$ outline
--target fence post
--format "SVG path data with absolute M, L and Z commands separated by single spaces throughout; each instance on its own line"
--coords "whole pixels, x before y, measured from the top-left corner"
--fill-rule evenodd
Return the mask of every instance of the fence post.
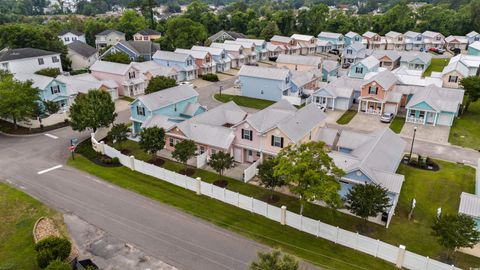
M 398 268 L 402 268 L 404 260 L 406 249 L 407 248 L 403 245 L 399 245 L 398 254 L 397 253 L 396 267 Z M 428 261 L 428 256 L 427 259 Z
M 316 237 L 319 237 L 320 235 L 320 230 L 321 222 L 319 219 L 317 223 L 317 228 Z
M 380 246 L 380 241 L 381 240 L 377 239 L 377 247 L 376 252 L 374 257 L 377 257 L 378 255 L 379 250 Z
M 104 141 L 101 141 L 100 144 L 100 151 L 102 155 L 105 155 L 105 145 Z
M 286 213 L 287 207 L 284 205 L 282 205 L 281 208 L 281 212 L 280 221 L 281 225 L 286 225 Z
M 241 208 L 240 207 L 240 203 L 239 198 L 240 194 L 241 193 L 237 192 L 237 207 Z
M 356 234 L 356 239 L 355 248 L 353 249 L 358 250 L 359 235 L 358 231 Z
M 132 154 L 129 158 L 130 158 L 130 169 L 133 171 L 135 171 L 135 161 L 134 163 L 135 158 Z
M 336 236 L 335 243 L 337 244 L 338 243 L 339 233 L 339 228 L 337 225 L 336 230 L 337 228 L 336 232 Z
M 196 179 L 196 193 L 197 195 L 201 195 L 201 179 L 202 178 L 198 177 Z

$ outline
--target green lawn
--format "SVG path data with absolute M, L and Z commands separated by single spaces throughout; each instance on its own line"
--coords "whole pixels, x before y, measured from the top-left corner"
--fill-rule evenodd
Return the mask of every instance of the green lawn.
M 457 211 L 461 192 L 474 192 L 474 180 L 475 170 L 471 167 L 440 161 L 441 170 L 437 172 L 424 171 L 401 165 L 398 172 L 406 176 L 396 213 L 388 229 L 372 223 L 368 223 L 371 232 L 368 236 L 396 245 L 402 244 L 407 246 L 407 250 L 438 259 L 442 253 L 442 249 L 431 235 L 430 225 L 438 207 L 442 207 L 445 213 Z M 303 215 L 351 231 L 356 231 L 362 220 L 352 216 L 343 214 L 338 211 L 312 204 L 306 204 Z M 269 193 L 267 189 L 230 179 L 227 189 L 260 199 L 265 199 Z M 273 205 L 279 206 L 284 205 L 291 211 L 298 213 L 300 206 L 296 198 L 280 193 L 276 193 L 281 199 Z M 141 150 L 136 142 L 128 141 L 121 146 L 129 149 L 135 157 L 144 160 L 149 160 L 150 156 Z M 211 183 L 218 179 L 218 175 L 212 172 L 199 169 L 196 169 L 196 173 L 191 177 L 201 177 L 203 181 Z M 458 264 L 465 266 L 480 266 L 480 259 L 471 256 L 463 255 L 458 257 Z M 410 201 L 415 197 L 417 201 L 417 208 L 414 221 L 408 221 L 406 217 L 409 210 Z M 163 167 L 176 172 L 183 169 L 183 165 L 173 161 L 167 160 Z M 119 144 L 114 146 L 118 148 Z M 102 170 L 111 170 L 106 168 Z
M 480 150 L 480 101 L 478 101 L 469 105 L 469 111 L 465 113 L 455 120 L 453 125 L 450 131 L 449 142 L 456 145 L 472 148 L 476 150 Z
M 432 58 L 431 64 L 423 74 L 424 77 L 430 76 L 432 72 L 439 72 L 443 71 L 443 68 L 448 64 L 449 60 L 449 58 Z
M 214 96 L 216 100 L 225 103 L 230 101 L 234 101 L 237 105 L 252 108 L 261 110 L 275 103 L 275 102 L 267 100 L 259 99 L 252 98 L 248 97 L 234 95 L 222 94 L 215 94 Z
M 36 254 L 34 247 L 34 242 L 32 232 L 33 227 L 38 218 L 43 217 L 50 217 L 58 224 L 63 224 L 62 215 L 55 212 L 26 194 L 17 190 L 10 186 L 0 182 L 0 269 L 39 269 L 35 261 Z
M 400 133 L 405 123 L 405 118 L 396 116 L 390 124 L 390 126 L 389 126 L 391 130 L 398 134 Z
M 339 124 L 344 125 L 348 124 L 355 116 L 357 113 L 357 111 L 349 110 L 347 110 L 336 122 Z

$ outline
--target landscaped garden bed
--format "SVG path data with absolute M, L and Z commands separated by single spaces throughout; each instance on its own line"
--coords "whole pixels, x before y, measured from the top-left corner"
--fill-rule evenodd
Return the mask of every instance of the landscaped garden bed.
M 403 163 L 408 166 L 419 169 L 433 171 L 438 171 L 440 168 L 438 164 L 435 161 L 428 157 L 415 154 L 412 154 L 412 155 L 411 159 L 409 154 L 408 154 L 403 157 Z
M 0 119 L 0 131 L 1 131 L 8 134 L 19 135 L 25 135 L 42 133 L 68 126 L 68 122 L 63 122 L 41 128 L 28 128 L 20 126 L 17 126 L 17 129 L 15 129 L 14 124 L 4 120 Z

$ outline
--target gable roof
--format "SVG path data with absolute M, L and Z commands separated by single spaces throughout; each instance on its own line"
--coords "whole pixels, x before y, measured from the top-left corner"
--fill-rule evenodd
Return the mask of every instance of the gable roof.
M 326 119 L 327 115 L 314 103 L 311 103 L 296 111 L 294 114 L 278 123 L 277 127 L 294 142 L 297 142 L 306 136 L 314 127 L 318 126 L 320 122 Z
M 397 51 L 393 50 L 374 50 L 372 56 L 373 56 L 377 58 L 379 60 L 384 57 L 386 56 L 387 57 L 393 61 L 396 61 L 400 59 L 400 55 Z
M 468 48 L 473 48 L 477 50 L 480 50 L 480 41 L 476 41 L 474 42 L 468 46 L 470 47 Z
M 194 50 L 184 49 L 177 48 L 174 52 L 177 53 L 188 54 L 192 56 L 193 58 L 198 59 L 205 59 L 210 53 L 207 51 Z
M 69 33 L 73 34 L 77 36 L 81 36 L 85 34 L 81 32 L 76 30 L 69 29 L 65 29 L 61 31 L 60 30 L 59 36 L 62 36 L 68 33 Z
M 202 123 L 212 125 L 222 126 L 227 124 L 230 125 L 236 125 L 242 121 L 246 118 L 247 114 L 243 109 L 234 102 L 230 101 L 231 102 L 224 103 L 216 107 L 194 117 L 194 121 Z
M 394 31 L 390 31 L 384 35 L 386 36 L 384 37 L 393 38 L 397 38 L 397 37 L 402 35 L 401 33 Z
M 468 40 L 466 36 L 455 36 L 451 35 L 447 37 L 446 36 L 445 41 L 449 43 L 452 42 L 456 41 L 460 43 L 466 43 L 464 44 L 468 43 Z
M 150 29 L 146 28 L 148 29 L 143 29 L 137 32 L 138 34 L 146 36 L 151 35 L 161 35 L 161 33 L 157 31 Z
M 408 38 L 414 38 L 420 35 L 421 35 L 421 33 L 412 31 L 408 31 L 406 32 L 405 32 L 404 36 Z
M 362 35 L 364 37 L 371 38 L 379 34 L 369 31 L 368 31 L 366 32 Z
M 67 45 L 68 49 L 73 51 L 86 58 L 91 57 L 89 56 L 95 55 L 98 51 L 98 50 L 91 46 L 85 43 L 78 40 L 75 41 Z
M 160 76 L 164 76 L 168 77 L 169 76 L 174 75 L 178 72 L 172 67 L 169 67 L 160 65 L 153 61 L 146 61 L 144 62 L 132 62 L 132 65 L 136 68 L 143 74 L 150 73 L 153 77 Z
M 226 51 L 222 48 L 207 47 L 203 46 L 192 46 L 191 50 L 194 51 L 204 51 L 208 52 L 212 55 L 221 55 L 222 52 L 224 52 Z
M 52 55 L 56 55 L 60 54 L 60 53 L 33 48 L 20 48 L 18 49 L 5 49 L 1 51 L 0 52 L 0 62 L 7 61 L 16 60 L 35 57 Z
M 237 38 L 236 41 L 245 42 L 250 42 L 254 43 L 254 45 L 258 46 L 262 46 L 262 45 L 267 42 L 266 41 L 262 39 L 258 39 L 242 38 Z
M 131 51 L 138 55 L 151 55 L 157 51 L 160 50 L 160 44 L 149 41 L 138 41 L 130 40 L 128 41 L 122 40 L 118 42 Z
M 227 51 L 239 51 L 243 48 L 244 48 L 241 44 L 237 44 L 223 43 L 215 43 L 215 42 L 211 44 L 210 47 L 218 48 L 222 48 L 226 50 Z
M 106 61 L 98 60 L 90 67 L 91 72 L 92 71 L 104 72 L 108 73 L 122 75 L 126 74 L 129 71 L 133 64 L 125 64 Z
M 365 49 L 366 49 L 365 45 L 362 43 L 357 42 L 355 43 L 350 44 L 347 48 L 351 48 L 355 50 L 355 51 L 359 51 Z
M 152 58 L 155 59 L 171 61 L 184 62 L 190 57 L 194 58 L 189 54 L 174 52 L 157 50 L 153 56 Z
M 428 53 L 424 52 L 402 52 L 400 53 L 401 57 L 400 61 L 403 61 L 410 62 L 416 59 L 418 59 L 424 63 L 428 63 L 431 61 L 432 57 L 432 55 Z
M 14 73 L 13 76 L 15 80 L 23 82 L 30 81 L 32 81 L 32 86 L 41 90 L 44 90 L 55 78 L 50 77 L 42 75 L 27 73 Z
M 442 111 L 456 113 L 460 104 L 462 103 L 464 94 L 464 90 L 460 89 L 456 89 L 444 88 L 436 86 L 432 84 L 425 87 L 420 91 L 416 91 L 414 95 L 410 99 L 406 106 L 407 108 L 412 107 L 423 102 L 427 103 L 431 107 L 438 112 Z
M 125 35 L 125 33 L 115 30 L 111 29 L 106 29 L 108 30 L 105 30 L 95 35 L 98 36 L 105 36 L 111 34 L 109 33 L 114 33 L 118 35 Z
M 248 116 L 246 120 L 251 126 L 261 133 L 265 132 L 271 129 L 278 123 L 291 116 L 295 113 L 297 109 L 289 102 L 287 100 L 281 99 L 281 100 L 262 110 Z
M 364 85 L 373 82 L 375 82 L 380 85 L 383 89 L 387 90 L 391 88 L 392 86 L 396 84 L 397 80 L 396 76 L 390 71 L 389 70 L 385 70 L 376 74 L 371 78 L 364 83 Z
M 428 31 L 424 31 L 422 34 L 422 36 L 424 36 L 428 38 L 432 38 L 438 35 L 442 35 L 438 32 L 430 31 L 426 30 Z
M 295 55 L 279 54 L 277 58 L 276 63 L 284 63 L 300 65 L 309 65 L 317 67 L 322 62 L 322 58 L 317 56 L 313 56 Z
M 352 38 L 354 38 L 356 36 L 361 36 L 357 33 L 352 31 L 349 31 L 346 35 L 345 33 L 345 37 Z
M 337 39 L 343 36 L 341 33 L 337 33 L 329 32 L 322 31 L 318 36 L 320 39 L 320 37 L 327 38 L 332 38 Z
M 311 39 L 314 39 L 314 36 L 298 34 L 294 34 L 290 36 L 292 37 L 290 38 L 301 41 L 306 41 L 310 42 Z
M 450 62 L 447 66 L 445 66 L 442 72 L 442 75 L 444 75 L 453 71 L 456 71 L 462 75 L 462 76 L 467 77 L 470 75 L 470 71 L 468 67 L 461 61 Z
M 322 69 L 328 72 L 330 72 L 339 68 L 340 66 L 338 62 L 334 60 L 324 60 L 322 64 Z
M 372 56 L 366 57 L 368 58 L 363 59 L 359 62 L 357 63 L 360 63 L 365 66 L 369 70 L 376 66 L 378 66 L 380 62 L 379 61 L 376 57 Z
M 479 35 L 479 33 L 475 31 L 472 31 L 470 32 L 465 36 L 470 37 L 476 37 L 474 36 Z
M 229 35 L 232 39 L 241 38 L 248 38 L 244 34 L 232 31 L 228 31 L 222 30 L 207 38 L 212 41 L 213 41 L 217 39 L 221 36 L 225 34 Z
M 167 106 L 193 97 L 197 97 L 199 94 L 194 90 L 192 86 L 186 85 L 181 85 L 169 88 L 139 97 L 136 100 L 140 101 L 146 107 L 151 111 L 155 111 L 156 110 Z
M 238 73 L 238 76 L 243 76 L 261 78 L 275 80 L 285 80 L 285 78 L 289 76 L 290 72 L 289 69 L 285 68 L 277 68 L 269 67 L 253 66 L 243 65 Z
M 275 35 L 269 40 L 271 41 L 283 43 L 290 43 L 292 39 L 292 38 L 285 36 Z
M 460 198 L 459 213 L 460 213 L 473 217 L 477 218 L 480 217 L 480 196 L 463 192 L 462 191 Z

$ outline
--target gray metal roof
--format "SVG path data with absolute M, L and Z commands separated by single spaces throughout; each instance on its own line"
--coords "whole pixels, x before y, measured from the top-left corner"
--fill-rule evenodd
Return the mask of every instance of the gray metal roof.
M 190 56 L 189 54 L 181 53 L 166 51 L 162 51 L 158 50 L 158 52 L 157 50 L 153 56 L 153 59 L 157 59 L 171 61 L 183 62 L 187 60 Z
M 337 61 L 331 60 L 324 60 L 322 64 L 322 69 L 327 70 L 325 71 L 330 72 L 334 70 L 339 68 L 340 66 L 340 65 Z
M 475 195 L 464 192 L 462 192 L 460 198 L 459 213 L 461 213 L 475 218 L 479 218 L 480 216 L 480 196 Z
M 186 85 L 180 85 L 173 87 L 169 88 L 139 97 L 136 99 L 138 100 L 147 107 L 150 111 L 154 111 L 158 109 L 190 98 L 195 97 L 199 95 L 193 88 L 192 86 Z
M 246 120 L 251 125 L 260 133 L 266 132 L 274 127 L 280 122 L 293 115 L 297 110 L 291 103 L 286 100 L 282 99 L 281 100 L 262 110 L 253 114 L 249 115 Z
M 161 35 L 161 33 L 157 31 L 150 29 L 146 28 L 148 29 L 143 29 L 137 32 L 138 34 L 145 35 Z
M 381 86 L 384 90 L 387 90 L 397 83 L 397 79 L 395 75 L 390 71 L 389 70 L 385 70 L 378 73 L 364 83 L 365 84 L 372 83 L 370 82 L 375 82 Z
M 40 89 L 41 90 L 45 89 L 55 78 L 50 77 L 42 75 L 26 73 L 17 73 L 13 74 L 15 80 L 23 82 L 30 81 L 32 82 L 32 86 Z
M 280 54 L 275 62 L 278 63 L 294 64 L 299 65 L 310 65 L 315 67 L 316 68 L 321 64 L 322 60 L 322 58 L 318 56 L 314 56 L 294 55 Z
M 7 61 L 22 59 L 35 57 L 51 55 L 56 55 L 60 54 L 60 53 L 33 48 L 21 48 L 17 49 L 7 49 L 0 51 L 0 62 Z
M 341 33 L 326 32 L 322 31 L 318 36 L 320 39 L 320 37 L 331 38 L 337 39 L 343 36 Z
M 380 63 L 377 58 L 373 56 L 370 56 L 366 58 L 361 60 L 359 63 L 363 64 L 367 69 L 371 69 L 376 66 Z
M 110 29 L 106 29 L 108 30 L 105 30 L 95 35 L 98 36 L 102 36 L 109 35 L 111 33 L 117 33 L 115 34 L 123 36 L 126 34 L 124 33 L 116 30 Z
M 269 67 L 253 66 L 243 65 L 238 73 L 238 76 L 242 76 L 253 77 L 269 79 L 274 80 L 284 80 L 289 76 L 290 72 L 290 70 L 285 68 L 275 68 Z
M 77 53 L 82 56 L 87 58 L 91 56 L 96 54 L 98 51 L 98 50 L 91 46 L 85 43 L 78 40 L 75 41 L 67 45 L 68 49 L 69 49 Z
M 376 57 L 379 60 L 384 57 L 386 56 L 387 57 L 393 61 L 396 61 L 400 59 L 400 55 L 397 51 L 391 50 L 374 50 L 372 56 Z
M 135 41 L 131 40 L 127 41 L 123 40 L 119 42 L 130 50 L 137 54 L 141 54 L 143 55 L 147 54 L 150 55 L 154 54 L 157 50 L 160 50 L 160 44 L 149 41 Z
M 352 31 L 349 31 L 346 35 L 345 33 L 345 37 L 353 38 L 354 37 L 360 34 L 357 33 Z
M 336 140 L 340 133 L 339 130 L 325 127 L 319 129 L 315 138 L 313 139 L 316 141 L 321 141 L 325 142 L 326 145 L 331 147 L 334 146 Z
M 294 142 L 297 142 L 303 138 L 323 121 L 326 119 L 327 115 L 318 107 L 313 103 L 311 103 L 295 112 L 294 114 L 278 123 L 277 127 L 285 134 Z
M 456 113 L 459 107 L 463 100 L 464 90 L 460 89 L 442 88 L 432 84 L 425 87 L 420 91 L 416 91 L 409 101 L 406 106 L 407 108 L 412 107 L 422 102 L 425 102 L 438 112 L 442 111 Z
M 234 102 L 230 100 L 230 102 L 225 103 L 196 116 L 193 119 L 197 122 L 206 124 L 219 126 L 230 125 L 235 125 L 242 121 L 246 118 L 247 114 L 243 109 Z
M 285 36 L 275 35 L 269 40 L 272 41 L 283 43 L 287 43 L 291 42 L 292 38 Z
M 428 53 L 424 52 L 407 52 L 403 51 L 405 52 L 400 52 L 401 57 L 400 61 L 410 62 L 418 58 L 420 60 L 424 63 L 428 63 L 431 61 L 432 57 L 432 55 Z

